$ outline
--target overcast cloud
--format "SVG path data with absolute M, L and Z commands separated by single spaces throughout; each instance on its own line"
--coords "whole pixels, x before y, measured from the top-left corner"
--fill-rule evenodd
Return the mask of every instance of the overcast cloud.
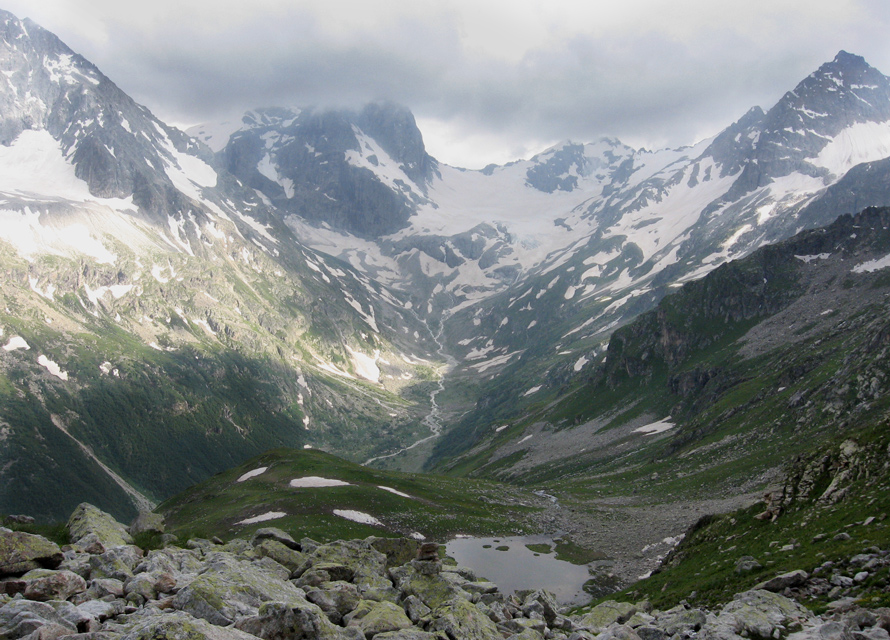
M 529 156 L 562 139 L 588 141 L 612 135 L 633 146 L 660 147 L 688 144 L 714 134 L 757 104 L 766 108 L 841 49 L 864 56 L 869 63 L 890 75 L 890 5 L 884 0 L 625 0 L 619 4 L 611 0 L 449 0 L 427 3 L 414 0 L 152 0 L 12 0 L 3 7 L 19 16 L 32 18 L 96 64 L 111 79 L 164 120 L 181 125 L 230 119 L 257 106 L 358 106 L 370 100 L 387 99 L 405 104 L 414 112 L 431 154 L 448 163 L 475 168 Z

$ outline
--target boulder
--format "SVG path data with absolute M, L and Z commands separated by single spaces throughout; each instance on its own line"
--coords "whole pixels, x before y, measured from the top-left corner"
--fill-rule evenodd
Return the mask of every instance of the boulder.
M 163 515 L 151 512 L 141 511 L 129 526 L 129 532 L 132 537 L 146 532 L 151 533 L 163 534 L 165 531 L 165 523 Z
M 235 624 L 236 628 L 265 640 L 335 640 L 341 637 L 339 630 L 325 616 L 319 607 L 304 601 L 295 605 L 278 602 L 268 602 L 261 605 L 255 615 L 241 619 Z
M 469 602 L 461 598 L 457 598 L 436 608 L 433 613 L 433 618 L 427 631 L 436 632 L 444 632 L 449 638 L 464 640 L 501 640 L 501 635 L 493 622 Z
M 138 621 L 121 636 L 119 640 L 257 640 L 252 636 L 235 628 L 215 626 L 202 619 L 197 619 L 182 612 L 175 612 L 162 615 L 154 615 Z
M 41 601 L 58 600 L 66 600 L 74 595 L 87 590 L 87 583 L 82 577 L 70 571 L 65 570 L 59 571 L 44 569 L 35 569 L 25 574 L 22 579 L 25 583 L 24 597 L 31 600 Z
M 396 587 L 404 597 L 414 596 L 431 609 L 435 609 L 457 598 L 469 599 L 470 595 L 452 582 L 439 574 L 428 575 L 417 571 L 411 563 L 390 570 L 390 575 Z
M 319 586 L 306 591 L 306 599 L 310 602 L 319 606 L 333 623 L 340 624 L 344 616 L 355 609 L 360 601 L 360 595 L 356 586 L 343 581 L 321 583 Z
M 72 514 L 68 521 L 67 526 L 71 539 L 75 544 L 86 536 L 93 534 L 96 540 L 107 549 L 114 547 L 132 544 L 133 540 L 125 526 L 115 520 L 113 516 L 87 503 L 81 503 Z
M 407 616 L 402 608 L 388 601 L 374 602 L 370 608 L 363 616 L 354 618 L 349 621 L 349 626 L 358 627 L 368 639 L 380 633 L 411 628 L 413 626 L 411 621 Z
M 141 549 L 132 545 L 120 545 L 109 548 L 106 552 L 97 555 L 91 555 L 89 559 L 90 569 L 90 575 L 91 579 L 106 578 L 112 578 L 124 582 L 133 575 L 135 567 L 140 564 L 143 558 L 143 553 Z
M 77 627 L 57 613 L 54 607 L 46 603 L 27 600 L 18 599 L 11 601 L 0 608 L 0 638 L 7 640 L 16 640 L 37 631 L 42 627 L 52 624 L 67 629 L 69 634 L 77 633 Z
M 441 640 L 441 636 L 415 628 L 380 633 L 375 636 L 375 640 Z
M 261 557 L 267 557 L 277 562 L 288 569 L 290 572 L 294 572 L 304 565 L 306 559 L 305 555 L 278 540 L 270 538 L 265 538 L 257 541 L 257 543 L 254 547 L 254 552 Z
M 205 568 L 195 579 L 176 594 L 173 603 L 175 608 L 218 625 L 228 625 L 241 616 L 254 616 L 264 602 L 278 602 L 284 607 L 312 607 L 323 617 L 321 610 L 305 600 L 303 590 L 285 579 L 279 574 L 258 562 L 243 561 L 226 552 L 217 552 L 208 557 Z
M 386 567 L 389 568 L 403 565 L 409 562 L 417 556 L 420 545 L 418 541 L 408 538 L 392 538 L 370 537 L 365 540 L 372 548 L 382 553 L 386 556 Z
M 628 621 L 636 612 L 636 607 L 629 603 L 622 603 L 614 601 L 606 601 L 594 607 L 580 619 L 580 625 L 596 633 L 599 633 L 609 626 L 616 623 L 622 624 Z
M 8 531 L 0 531 L 0 577 L 21 575 L 31 570 L 41 568 L 56 569 L 62 562 L 64 557 L 59 546 L 41 536 L 22 532 Z
M 266 527 L 257 530 L 253 535 L 250 543 L 254 546 L 266 540 L 273 540 L 293 550 L 298 551 L 302 550 L 300 543 L 296 542 L 291 536 L 279 528 L 273 527 Z
M 792 588 L 800 586 L 806 583 L 809 578 L 809 574 L 805 571 L 801 570 L 790 571 L 755 585 L 754 589 L 761 589 L 774 592 L 781 592 L 788 588 Z

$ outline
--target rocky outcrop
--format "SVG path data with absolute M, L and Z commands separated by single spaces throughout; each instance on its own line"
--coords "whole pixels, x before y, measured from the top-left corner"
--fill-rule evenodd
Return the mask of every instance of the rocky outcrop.
M 684 640 L 695 637 L 705 640 L 739 640 L 743 638 L 792 638 L 796 640 L 889 640 L 890 612 L 860 610 L 848 599 L 834 604 L 835 614 L 816 616 L 789 597 L 767 589 L 795 589 L 806 576 L 782 576 L 761 588 L 741 593 L 717 612 L 693 608 L 684 603 L 666 611 L 655 611 L 648 603 L 604 602 L 579 615 L 567 615 L 548 592 L 540 590 L 507 595 L 469 569 L 441 562 L 435 544 L 376 538 L 320 544 L 307 538 L 297 543 L 284 531 L 271 528 L 258 531 L 250 541 L 237 539 L 224 544 L 205 540 L 189 540 L 185 548 L 171 546 L 146 553 L 130 544 L 99 551 L 76 546 L 65 547 L 59 569 L 38 568 L 0 583 L 0 637 L 4 640 L 240 640 L 549 640 Z M 885 556 L 851 558 L 851 566 L 867 571 Z M 298 566 L 272 558 L 270 547 L 293 554 L 285 560 L 302 559 Z M 53 544 L 43 540 L 43 548 L 51 550 Z

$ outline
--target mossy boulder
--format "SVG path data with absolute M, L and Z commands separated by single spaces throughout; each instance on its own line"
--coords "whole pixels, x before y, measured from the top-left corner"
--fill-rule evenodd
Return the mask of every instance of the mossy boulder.
M 114 547 L 132 544 L 133 540 L 126 527 L 109 514 L 88 503 L 81 503 L 74 511 L 68 521 L 67 526 L 71 539 L 74 544 L 88 536 L 93 536 L 107 549 Z
M 501 640 L 502 637 L 494 623 L 476 607 L 468 601 L 462 598 L 457 598 L 437 608 L 433 612 L 434 618 L 428 630 L 432 632 L 443 632 L 450 638 L 459 638 L 463 640 Z
M 151 616 L 146 619 L 140 620 L 121 636 L 119 640 L 256 640 L 252 635 L 231 627 L 222 627 L 214 625 L 202 619 L 197 619 L 181 611 Z
M 407 616 L 402 608 L 388 601 L 373 602 L 366 613 L 360 617 L 351 618 L 349 626 L 358 627 L 364 633 L 367 638 L 371 638 L 380 633 L 410 628 L 413 626 L 411 621 Z
M 52 625 L 67 629 L 69 634 L 77 633 L 76 626 L 60 615 L 53 606 L 47 603 L 21 599 L 15 599 L 0 607 L 0 638 L 7 640 L 14 640 L 29 635 L 45 626 Z
M 468 599 L 472 597 L 452 581 L 439 574 L 428 575 L 418 572 L 411 564 L 391 569 L 390 574 L 397 588 L 405 597 L 414 596 L 431 609 L 435 609 L 457 598 Z
M 21 575 L 33 569 L 44 568 L 56 569 L 64 559 L 60 546 L 40 536 L 22 532 L 8 531 L 0 531 L 0 577 Z
M 87 589 L 87 583 L 82 577 L 70 571 L 65 570 L 59 571 L 44 569 L 35 569 L 25 574 L 22 579 L 25 583 L 24 597 L 28 599 L 37 601 L 66 600 L 76 594 L 83 592 Z
M 320 608 L 303 600 L 302 603 L 288 604 L 281 602 L 268 602 L 261 605 L 255 615 L 240 619 L 235 626 L 239 629 L 265 640 L 338 640 L 343 637 L 341 631 L 326 618 Z
M 151 512 L 141 511 L 129 526 L 129 532 L 131 536 L 136 536 L 142 533 L 152 533 L 163 534 L 165 531 L 165 521 L 163 515 Z
M 260 561 L 251 562 L 242 560 L 228 553 L 218 552 L 208 557 L 205 568 L 195 579 L 176 594 L 172 605 L 177 609 L 207 620 L 213 624 L 230 625 L 236 618 L 255 615 L 262 604 L 268 602 L 279 602 L 292 607 L 314 607 L 321 615 L 321 610 L 305 600 L 303 591 L 287 580 L 287 571 L 283 578 L 281 573 Z
M 581 619 L 580 625 L 598 634 L 607 627 L 616 623 L 622 624 L 631 618 L 637 610 L 633 604 L 622 602 L 610 601 L 606 601 L 594 607 Z

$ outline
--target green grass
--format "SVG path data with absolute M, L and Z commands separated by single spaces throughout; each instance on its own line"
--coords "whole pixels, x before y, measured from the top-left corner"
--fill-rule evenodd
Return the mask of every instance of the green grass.
M 263 526 L 277 526 L 290 532 L 296 537 L 306 536 L 318 540 L 347 539 L 372 535 L 403 536 L 420 532 L 425 538 L 442 541 L 457 533 L 473 535 L 505 535 L 531 533 L 533 529 L 524 518 L 536 510 L 518 503 L 530 496 L 515 488 L 487 481 L 394 472 L 367 468 L 316 450 L 277 449 L 263 454 L 236 468 L 221 474 L 163 503 L 157 510 L 166 516 L 169 531 L 183 538 L 219 536 L 224 539 L 246 535 Z M 304 476 L 318 476 L 348 482 L 349 486 L 317 488 L 291 488 L 289 480 Z M 334 509 L 362 511 L 382 521 L 383 527 L 357 523 L 333 514 Z M 237 525 L 239 521 L 272 511 L 286 512 L 286 517 L 250 525 Z M 269 468 L 265 473 L 240 483 L 235 481 L 244 473 L 264 466 Z M 379 488 L 385 486 L 410 496 L 404 497 Z

